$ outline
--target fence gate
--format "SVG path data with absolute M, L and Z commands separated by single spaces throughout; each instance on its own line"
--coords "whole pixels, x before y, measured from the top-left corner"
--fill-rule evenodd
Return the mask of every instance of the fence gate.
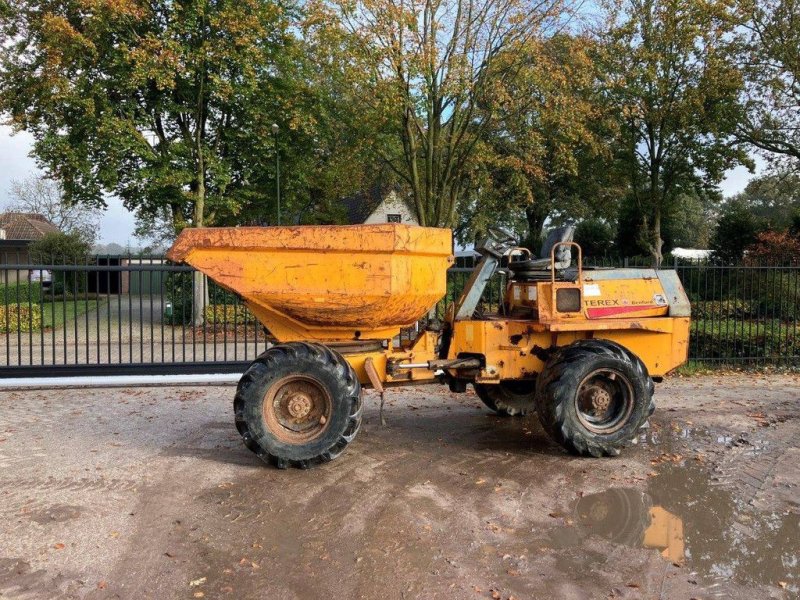
M 31 264 L 26 257 L 0 255 L 0 377 L 37 377 L 83 375 L 163 374 L 240 372 L 268 346 L 268 334 L 237 297 L 204 278 L 196 278 L 201 301 L 196 309 L 193 300 L 194 270 L 190 267 L 171 265 L 162 257 L 94 257 L 89 265 L 57 257 L 44 264 Z M 800 366 L 800 266 L 734 266 L 677 262 L 669 266 L 676 269 L 691 300 L 693 312 L 690 343 L 690 360 L 729 365 L 763 364 Z M 449 305 L 457 299 L 471 272 L 471 268 L 451 268 L 448 273 L 447 295 L 428 317 L 442 321 Z M 502 313 L 505 278 L 501 271 L 487 288 L 480 310 L 486 313 Z M 403 337 L 414 336 L 414 330 L 404 332 Z

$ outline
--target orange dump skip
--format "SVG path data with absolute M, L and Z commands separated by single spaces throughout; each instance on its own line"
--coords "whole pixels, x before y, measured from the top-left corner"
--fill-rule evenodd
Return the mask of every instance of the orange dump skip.
M 310 340 L 390 339 L 403 327 L 413 324 L 446 293 L 446 269 L 453 263 L 451 230 L 394 224 L 375 225 L 209 228 L 185 229 L 167 254 L 171 261 L 188 263 L 222 286 L 239 294 L 259 319 L 279 341 Z

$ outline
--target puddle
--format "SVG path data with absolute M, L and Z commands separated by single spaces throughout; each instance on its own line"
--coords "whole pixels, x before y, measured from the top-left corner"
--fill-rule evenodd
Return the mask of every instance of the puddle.
M 785 589 L 795 595 L 800 591 L 800 515 L 790 512 L 760 512 L 750 505 L 736 498 L 727 488 L 713 484 L 706 469 L 687 461 L 682 463 L 663 463 L 656 468 L 658 475 L 649 478 L 646 491 L 624 488 L 612 488 L 600 493 L 585 495 L 574 504 L 569 526 L 555 530 L 551 536 L 552 546 L 560 548 L 581 546 L 588 537 L 596 536 L 620 545 L 655 549 L 666 560 L 686 567 L 709 585 L 725 582 L 740 585 L 765 585 Z

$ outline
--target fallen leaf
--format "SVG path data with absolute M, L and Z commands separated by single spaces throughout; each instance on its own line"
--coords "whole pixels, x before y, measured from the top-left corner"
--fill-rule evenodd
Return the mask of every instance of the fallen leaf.
M 194 580 L 190 581 L 190 587 L 196 587 L 201 585 L 207 581 L 207 577 L 201 577 L 201 578 Z
M 65 544 L 63 543 L 57 543 L 52 547 L 57 550 L 61 550 L 65 548 Z
M 106 589 L 107 585 L 106 581 L 105 580 L 101 580 L 103 581 L 98 582 L 96 587 L 101 590 L 104 589 Z
M 493 599 L 494 600 L 499 600 L 501 599 L 501 595 L 499 591 L 495 590 L 491 590 L 491 596 Z
M 197 591 L 193 593 L 193 597 L 196 598 L 202 598 L 205 596 L 204 592 L 200 591 Z

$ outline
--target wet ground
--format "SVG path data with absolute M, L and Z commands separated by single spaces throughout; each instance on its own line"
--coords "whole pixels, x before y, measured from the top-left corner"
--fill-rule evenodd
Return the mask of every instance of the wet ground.
M 452 395 L 436 385 L 389 392 L 386 428 L 379 425 L 375 395 L 369 395 L 362 433 L 339 460 L 317 469 L 280 471 L 263 465 L 241 445 L 231 416 L 232 387 L 111 389 L 0 392 L 0 593 L 2 598 L 508 598 L 796 598 L 800 593 L 800 450 L 797 446 L 800 385 L 798 376 L 729 376 L 671 379 L 657 387 L 658 409 L 639 444 L 613 460 L 580 459 L 567 456 L 547 440 L 535 419 L 498 418 L 487 413 L 475 395 Z

